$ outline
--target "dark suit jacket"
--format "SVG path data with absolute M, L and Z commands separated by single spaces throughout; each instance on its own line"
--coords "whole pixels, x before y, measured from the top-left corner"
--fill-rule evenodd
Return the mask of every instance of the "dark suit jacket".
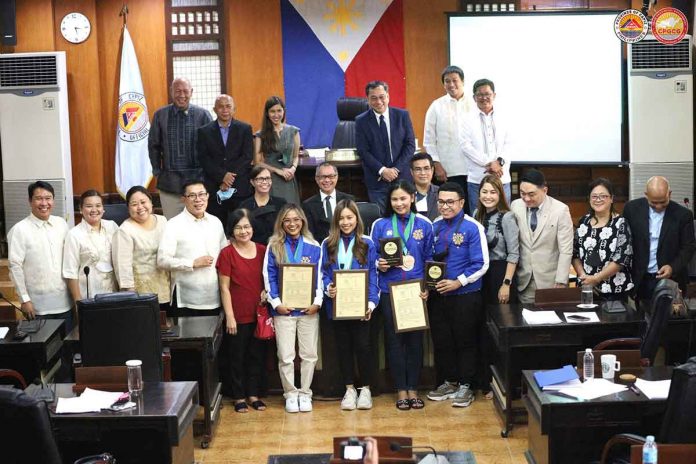
M 278 214 L 282 206 L 286 204 L 285 198 L 271 196 L 268 203 L 260 208 L 257 204 L 253 195 L 240 203 L 239 208 L 245 208 L 249 210 L 251 219 L 250 221 L 253 228 L 253 235 L 252 240 L 256 243 L 267 245 L 270 237 L 272 236 L 275 222 Z
M 378 123 L 372 108 L 356 117 L 356 143 L 358 154 L 362 160 L 365 177 L 365 182 L 368 190 L 386 190 L 387 183 L 383 181 L 378 181 L 379 176 L 378 172 L 383 167 L 396 167 L 400 172 L 399 179 L 411 179 L 409 162 L 415 151 L 415 144 L 414 133 L 409 114 L 406 110 L 389 107 L 390 136 L 391 152 L 393 156 L 393 161 L 381 141 Z
M 304 201 L 302 206 L 308 221 L 308 226 L 315 239 L 320 243 L 329 235 L 330 223 L 326 217 L 324 207 L 324 205 L 321 200 L 321 196 L 318 192 L 317 194 Z M 354 200 L 354 196 L 336 190 L 336 203 L 345 199 Z
M 433 184 L 431 184 L 429 188 L 427 198 L 426 197 L 427 205 L 427 210 L 425 214 L 432 222 L 440 215 L 437 204 L 438 195 L 439 187 Z
M 204 174 L 204 183 L 211 196 L 209 201 L 215 201 L 214 195 L 218 190 L 227 171 L 238 174 L 232 186 L 238 190 L 234 197 L 243 198 L 248 197 L 252 192 L 249 177 L 253 153 L 253 142 L 251 126 L 241 121 L 232 119 L 228 135 L 227 146 L 224 145 L 217 120 L 213 121 L 198 129 L 197 146 L 197 151 Z
M 666 210 L 658 242 L 657 257 L 657 263 L 658 269 L 664 265 L 669 264 L 673 271 L 672 279 L 679 283 L 680 287 L 685 289 L 688 279 L 688 265 L 696 248 L 696 239 L 694 234 L 693 215 L 691 211 L 670 200 Z M 641 198 L 627 202 L 622 213 L 631 229 L 634 257 L 633 255 L 632 275 L 634 283 L 638 287 L 647 272 L 650 248 L 649 235 L 649 206 L 646 198 Z

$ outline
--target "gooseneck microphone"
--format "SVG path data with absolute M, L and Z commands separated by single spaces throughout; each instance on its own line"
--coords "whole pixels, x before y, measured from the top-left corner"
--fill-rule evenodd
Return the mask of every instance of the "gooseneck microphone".
M 90 267 L 85 265 L 84 270 L 83 269 L 86 279 L 86 283 L 87 299 L 89 299 L 89 281 Z
M 18 329 L 26 333 L 35 333 L 39 330 L 38 323 L 29 320 L 26 313 L 22 309 L 16 305 L 10 300 L 8 299 L 0 292 L 0 298 L 10 304 L 14 309 L 19 311 L 22 315 L 24 317 L 24 321 L 20 321 L 18 324 Z
M 432 452 L 436 462 L 440 462 L 437 452 L 433 447 L 425 445 L 423 446 L 403 445 L 397 442 L 390 442 L 390 450 L 395 452 L 399 451 L 403 449 L 426 449 Z M 446 457 L 444 462 L 447 462 Z

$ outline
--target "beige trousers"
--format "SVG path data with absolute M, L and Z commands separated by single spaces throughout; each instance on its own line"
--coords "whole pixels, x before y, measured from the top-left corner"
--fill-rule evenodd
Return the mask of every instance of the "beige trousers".
M 276 337 L 278 364 L 280 377 L 284 391 L 284 398 L 295 397 L 301 395 L 312 396 L 311 384 L 318 358 L 319 313 L 311 315 L 293 317 L 289 316 L 274 316 L 274 323 Z M 299 348 L 299 355 L 301 359 L 301 386 L 299 390 L 295 387 L 295 376 L 294 361 L 296 354 L 295 346 L 296 340 Z
M 537 288 L 533 276 L 527 286 L 524 290 L 519 291 L 518 296 L 519 301 L 521 304 L 525 304 L 532 305 L 535 301 L 535 293 Z
M 183 211 L 184 206 L 181 200 L 181 195 L 174 194 L 158 190 L 163 211 L 163 215 L 169 220 Z

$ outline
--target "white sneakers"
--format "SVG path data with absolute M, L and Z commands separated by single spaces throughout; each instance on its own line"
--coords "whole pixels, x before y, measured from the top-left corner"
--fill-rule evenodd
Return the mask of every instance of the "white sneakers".
M 286 404 L 285 408 L 287 413 L 308 412 L 312 412 L 312 401 L 311 397 L 304 395 L 300 395 L 298 396 L 291 396 L 286 399 Z
M 341 410 L 353 410 L 357 409 L 366 410 L 372 408 L 372 399 L 370 389 L 369 387 L 365 387 L 361 388 L 359 398 L 355 388 L 349 386 L 341 402 Z

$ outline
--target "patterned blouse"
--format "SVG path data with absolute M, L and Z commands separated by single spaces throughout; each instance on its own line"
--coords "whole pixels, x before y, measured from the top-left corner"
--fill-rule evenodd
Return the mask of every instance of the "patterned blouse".
M 580 223 L 575 232 L 573 252 L 573 258 L 579 258 L 587 275 L 593 275 L 601 271 L 607 263 L 614 262 L 620 265 L 621 269 L 618 273 L 606 280 L 602 281 L 598 288 L 599 292 L 603 294 L 622 294 L 632 289 L 634 285 L 631 279 L 630 270 L 633 252 L 631 242 L 631 234 L 629 226 L 623 217 L 619 216 L 613 217 L 604 227 L 594 227 L 590 226 L 591 216 L 589 213 L 581 218 Z

